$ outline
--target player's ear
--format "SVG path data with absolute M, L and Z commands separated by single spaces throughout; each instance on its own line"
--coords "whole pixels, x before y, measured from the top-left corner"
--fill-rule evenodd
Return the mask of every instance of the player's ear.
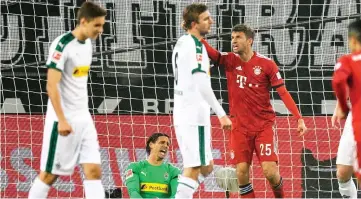
M 253 43 L 253 39 L 252 38 L 248 38 L 247 40 L 250 45 L 251 47 Z
M 152 142 L 149 143 L 149 148 L 152 150 L 154 147 L 154 143 Z
M 85 17 L 84 17 L 80 19 L 80 25 L 84 25 L 87 21 Z
M 355 36 L 352 36 L 351 39 L 352 44 L 355 45 L 357 42 L 357 40 Z
M 355 44 L 355 38 L 351 36 L 347 38 L 349 39 L 348 40 L 349 48 L 352 49 Z
M 191 29 L 195 26 L 196 26 L 197 23 L 194 21 L 192 22 L 191 23 Z

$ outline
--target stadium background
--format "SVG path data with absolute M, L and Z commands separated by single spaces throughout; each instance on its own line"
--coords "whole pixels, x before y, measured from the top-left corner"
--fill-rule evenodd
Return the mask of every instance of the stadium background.
M 340 197 L 335 172 L 335 157 L 341 130 L 331 129 L 328 114 L 333 112 L 334 100 L 330 83 L 333 67 L 337 58 L 347 52 L 347 25 L 351 19 L 360 18 L 361 0 L 263 0 L 208 0 L 207 4 L 215 22 L 212 27 L 210 43 L 223 51 L 231 50 L 229 32 L 232 26 L 239 23 L 246 23 L 258 30 L 254 46 L 257 51 L 273 59 L 279 66 L 287 87 L 306 119 L 306 124 L 311 129 L 304 139 L 297 137 L 295 130 L 296 124 L 283 105 L 276 93 L 272 92 L 272 103 L 279 116 L 276 125 L 281 174 L 284 178 L 286 197 Z M 95 41 L 93 63 L 89 78 L 89 107 L 94 116 L 101 144 L 103 176 L 102 180 L 106 188 L 123 187 L 123 173 L 129 162 L 146 158 L 144 146 L 147 136 L 159 131 L 170 133 L 173 142 L 168 160 L 181 168 L 181 159 L 171 124 L 172 96 L 173 79 L 170 59 L 174 42 L 184 31 L 180 29 L 182 9 L 192 0 L 171 1 L 153 0 L 101 0 L 101 4 L 108 9 L 107 21 L 102 37 Z M 57 36 L 74 28 L 76 8 L 84 1 L 76 0 L 1 0 L 1 46 L 0 153 L 0 197 L 25 197 L 38 170 L 42 136 L 43 116 L 46 110 L 47 97 L 45 88 L 46 70 L 44 65 L 47 55 L 49 43 Z M 49 195 L 79 197 L 83 196 L 81 183 L 82 175 L 78 169 L 72 177 L 62 177 L 57 183 Z M 218 122 L 213 118 L 213 150 L 216 168 L 228 164 L 227 133 L 218 129 Z M 212 71 L 212 86 L 223 107 L 228 110 L 227 86 L 223 70 L 215 67 Z M 274 197 L 255 160 L 252 175 L 257 197 Z M 224 192 L 217 188 L 212 175 L 196 195 L 198 197 L 224 197 Z

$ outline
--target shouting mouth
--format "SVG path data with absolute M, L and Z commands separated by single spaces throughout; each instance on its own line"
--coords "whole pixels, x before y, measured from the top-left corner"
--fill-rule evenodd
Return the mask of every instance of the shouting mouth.
M 166 155 L 167 150 L 162 149 L 161 151 L 160 149 L 160 153 L 164 156 Z

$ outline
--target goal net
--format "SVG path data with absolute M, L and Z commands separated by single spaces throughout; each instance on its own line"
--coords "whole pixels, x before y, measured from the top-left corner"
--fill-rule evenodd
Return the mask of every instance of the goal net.
M 209 39 L 210 44 L 222 51 L 231 51 L 230 34 L 232 26 L 241 23 L 246 23 L 258 31 L 253 47 L 258 52 L 273 59 L 278 65 L 287 87 L 304 117 L 310 132 L 303 138 L 297 136 L 295 120 L 284 106 L 277 93 L 271 92 L 273 106 L 278 114 L 275 129 L 278 146 L 280 172 L 283 178 L 286 197 L 299 198 L 303 197 L 340 198 L 336 176 L 335 158 L 341 131 L 331 128 L 330 119 L 335 103 L 330 82 L 335 62 L 340 56 L 348 52 L 347 43 L 347 26 L 350 21 L 360 18 L 361 5 L 359 0 L 207 0 L 207 4 L 214 21 Z M 180 26 L 182 18 L 182 9 L 193 0 L 95 0 L 108 10 L 102 36 L 94 41 L 94 55 L 88 83 L 89 93 L 89 106 L 97 128 L 102 156 L 102 181 L 106 190 L 121 188 L 125 198 L 127 193 L 124 183 L 124 171 L 130 162 L 146 159 L 145 145 L 147 138 L 155 132 L 164 132 L 170 135 L 172 143 L 167 160 L 182 169 L 182 160 L 172 125 L 173 88 L 173 73 L 171 65 L 172 48 L 177 38 L 185 33 Z M 76 11 L 83 1 L 79 0 L 1 0 L 0 31 L 1 35 L 0 128 L 0 198 L 27 197 L 32 182 L 39 172 L 43 124 L 47 106 L 45 61 L 47 57 L 50 43 L 59 35 L 74 28 Z M 72 176 L 59 178 L 50 192 L 50 197 L 83 197 L 82 181 L 83 177 L 82 169 L 78 168 Z M 216 117 L 212 116 L 213 127 L 212 136 L 213 155 L 216 170 L 229 164 L 228 133 L 221 130 Z M 251 179 L 257 197 L 273 197 L 271 188 L 263 176 L 258 160 L 254 157 L 251 173 Z M 215 67 L 211 70 L 212 78 L 212 86 L 219 101 L 228 111 L 228 96 L 224 69 Z M 201 198 L 225 198 L 225 191 L 217 187 L 213 173 L 200 188 L 194 197 Z M 230 197 L 239 197 L 237 193 Z

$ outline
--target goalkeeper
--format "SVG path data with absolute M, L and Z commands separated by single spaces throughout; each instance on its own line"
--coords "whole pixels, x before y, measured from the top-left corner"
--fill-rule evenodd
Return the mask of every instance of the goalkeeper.
M 147 140 L 146 151 L 148 155 L 148 159 L 130 164 L 127 169 L 125 173 L 125 177 L 126 185 L 130 198 L 174 198 L 177 189 L 178 183 L 178 175 L 180 174 L 180 170 L 174 166 L 169 163 L 165 163 L 164 159 L 167 155 L 170 143 L 169 136 L 163 133 L 155 133 Z

